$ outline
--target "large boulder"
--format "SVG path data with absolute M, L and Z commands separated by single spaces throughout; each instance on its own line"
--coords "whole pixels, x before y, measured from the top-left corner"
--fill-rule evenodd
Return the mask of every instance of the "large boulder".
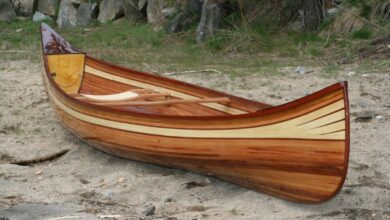
M 139 4 L 138 6 L 139 1 L 135 0 L 122 0 L 123 5 L 124 9 L 124 13 L 127 19 L 133 23 L 136 23 L 144 18 L 139 8 Z
M 156 29 L 159 29 L 163 27 L 167 23 L 169 18 L 173 16 L 177 11 L 175 5 L 171 2 L 173 1 L 161 0 L 148 0 L 147 7 L 147 20 L 150 24 L 154 25 Z
M 144 9 L 146 7 L 148 0 L 138 0 L 137 6 L 138 4 L 138 10 L 140 11 Z
M 81 26 L 85 26 L 89 24 L 91 20 L 97 17 L 98 11 L 98 5 L 95 3 L 88 3 L 83 0 L 61 0 L 59 12 L 57 18 L 57 23 L 60 28 L 69 27 Z
M 12 0 L 13 6 L 17 15 L 20 16 L 31 16 L 33 13 L 33 8 L 35 0 Z
M 98 10 L 98 5 L 95 3 L 82 3 L 78 6 L 77 13 L 77 21 L 79 26 L 84 26 L 89 24 L 91 20 L 97 18 Z
M 69 27 L 73 27 L 77 26 L 77 9 L 73 3 L 72 4 L 72 0 L 62 0 L 60 4 L 60 7 L 59 12 L 57 18 L 57 24 L 60 28 Z
M 16 18 L 16 14 L 14 8 L 12 6 L 11 2 L 8 0 L 0 0 L 0 21 L 10 21 Z
M 57 11 L 56 11 L 60 2 L 58 1 L 60 0 L 38 0 L 38 11 L 44 14 L 51 16 L 55 16 Z
M 215 1 L 209 0 L 204 0 L 202 10 L 202 15 L 196 31 L 196 41 L 199 42 L 203 41 L 206 37 L 214 35 L 215 31 L 220 28 L 221 20 L 221 12 L 222 10 L 220 6 Z
M 100 3 L 99 10 L 99 14 L 98 19 L 99 21 L 104 23 L 105 22 L 114 20 L 124 16 L 124 8 L 122 2 L 122 0 L 104 0 Z

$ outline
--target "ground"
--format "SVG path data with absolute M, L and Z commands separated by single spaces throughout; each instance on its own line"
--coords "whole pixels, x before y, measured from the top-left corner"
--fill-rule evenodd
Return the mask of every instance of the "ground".
M 322 204 L 314 205 L 300 204 L 279 199 L 212 178 L 174 169 L 166 168 L 118 158 L 101 152 L 87 145 L 65 130 L 57 121 L 44 90 L 40 75 L 41 65 L 35 60 L 0 60 L 0 176 L 0 219 L 74 219 L 201 219 L 390 219 L 390 71 L 361 73 L 354 71 L 360 69 L 360 65 L 344 65 L 333 74 L 324 73 L 324 68 L 306 66 L 306 74 L 295 74 L 295 66 L 281 67 L 280 74 L 266 76 L 254 73 L 233 76 L 226 74 L 226 70 L 213 66 L 213 71 L 192 70 L 186 72 L 184 66 L 179 72 L 164 72 L 166 76 L 271 104 L 278 105 L 304 96 L 337 82 L 346 80 L 349 84 L 351 115 L 351 149 L 348 175 L 344 186 L 339 194 L 333 199 Z M 49 156 L 59 154 L 40 163 L 32 163 L 34 158 Z M 149 71 L 155 67 L 148 64 L 142 67 Z M 153 212 L 153 205 L 155 210 L 153 215 L 144 216 Z M 16 161 L 20 164 L 11 164 Z

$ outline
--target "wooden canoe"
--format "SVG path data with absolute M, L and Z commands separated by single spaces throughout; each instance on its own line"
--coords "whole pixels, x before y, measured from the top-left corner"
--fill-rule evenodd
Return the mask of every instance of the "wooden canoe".
M 347 82 L 340 82 L 300 99 L 278 106 L 274 106 L 230 95 L 171 79 L 118 66 L 93 58 L 74 48 L 46 24 L 41 24 L 41 30 L 44 72 L 43 77 L 46 90 L 60 122 L 75 135 L 98 149 L 116 156 L 165 166 L 178 168 L 216 177 L 238 185 L 286 199 L 309 203 L 318 203 L 329 199 L 338 193 L 344 182 L 348 167 L 350 135 Z

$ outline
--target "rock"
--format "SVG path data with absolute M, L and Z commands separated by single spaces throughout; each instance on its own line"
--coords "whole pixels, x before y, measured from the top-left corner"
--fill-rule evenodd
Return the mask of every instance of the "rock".
M 170 20 L 167 26 L 167 32 L 170 33 L 177 33 L 183 30 L 183 26 L 185 26 L 186 20 L 191 17 L 191 14 L 189 12 L 185 11 L 184 11 L 175 16 L 172 20 Z
M 123 218 L 122 215 L 116 214 L 112 215 L 108 214 L 110 215 L 98 215 L 98 219 L 125 219 L 127 218 Z
M 194 212 L 203 212 L 207 210 L 208 208 L 202 205 L 194 205 L 196 206 L 191 206 L 187 207 L 187 211 Z
M 119 177 L 117 180 L 118 183 L 122 183 L 125 182 L 125 178 L 123 177 Z
M 371 111 L 362 111 L 364 112 L 360 112 L 356 115 L 358 116 L 353 120 L 356 122 L 371 122 L 374 117 L 375 117 L 375 113 Z
M 10 1 L 8 0 L 0 0 L 0 21 L 7 21 L 7 22 L 12 20 L 16 18 L 16 14 L 14 9 Z
M 80 4 L 89 2 L 91 1 L 85 0 L 71 0 L 72 3 L 76 5 L 80 5 Z
M 369 103 L 367 101 L 363 100 L 359 100 L 357 103 L 360 107 L 364 108 L 369 106 Z
M 112 192 L 105 192 L 102 194 L 106 197 L 110 197 L 114 196 L 114 193 Z
M 105 22 L 114 20 L 119 18 L 123 16 L 124 14 L 124 8 L 121 0 L 103 0 L 100 4 L 99 9 L 99 13 L 98 20 L 103 23 Z
M 29 16 L 33 15 L 33 10 L 34 2 L 36 1 L 32 0 L 13 0 L 12 2 L 16 13 L 19 16 Z
M 32 20 L 36 22 L 42 21 L 45 20 L 49 20 L 53 19 L 49 16 L 45 15 L 38 11 L 36 11 L 33 16 Z
M 139 9 L 139 8 L 138 4 L 136 0 L 122 0 L 124 11 L 124 13 L 127 19 L 133 23 L 136 23 L 142 20 L 143 18 L 143 16 Z
M 173 201 L 172 198 L 167 198 L 163 201 L 166 203 L 172 202 Z
M 217 3 L 213 3 L 212 4 L 210 0 L 204 0 L 203 2 L 201 18 L 196 31 L 196 40 L 198 43 L 202 41 L 206 38 L 210 36 L 213 36 L 217 29 L 220 28 L 221 18 L 221 9 Z
M 56 11 L 59 5 L 59 0 L 38 0 L 38 11 L 46 15 L 51 16 L 55 16 L 57 11 Z
M 144 9 L 147 4 L 148 0 L 138 0 L 138 5 L 137 3 L 138 7 L 139 12 L 140 11 Z
M 79 26 L 85 26 L 89 24 L 91 20 L 97 18 L 98 10 L 98 5 L 95 3 L 81 3 L 77 9 L 77 22 Z
M 335 17 L 339 12 L 339 8 L 333 7 L 335 8 L 331 8 L 327 10 L 327 15 L 330 17 Z
M 93 190 L 91 191 L 84 192 L 79 194 L 80 196 L 86 199 L 89 199 L 95 197 L 97 195 L 95 191 Z
M 88 184 L 91 183 L 87 180 L 83 178 L 80 178 L 79 181 L 83 184 Z
M 306 71 L 305 67 L 301 66 L 299 66 L 295 69 L 295 73 L 301 74 L 305 74 L 306 72 Z
M 288 31 L 295 32 L 300 32 L 304 30 L 304 26 L 302 20 L 298 19 L 297 20 L 291 21 L 288 23 L 287 22 L 286 28 Z
M 386 118 L 382 115 L 378 115 L 374 118 L 379 121 L 384 121 L 385 119 Z
M 7 41 L 3 42 L 3 43 L 0 49 L 3 50 L 9 50 L 11 45 L 10 44 L 8 41 Z
M 152 205 L 152 206 L 147 207 L 142 213 L 143 215 L 148 216 L 154 215 L 156 209 L 155 206 Z
M 184 2 L 186 3 L 180 6 L 183 7 L 182 12 L 178 13 L 172 20 L 170 20 L 167 26 L 167 32 L 170 33 L 176 33 L 181 31 L 190 26 L 194 21 L 198 21 L 200 17 L 202 9 L 202 7 L 201 3 L 197 0 L 189 0 Z
M 155 27 L 155 29 L 161 29 L 167 22 L 169 17 L 173 15 L 174 14 L 176 10 L 174 6 L 167 1 L 163 0 L 149 0 L 147 6 L 147 11 L 146 9 L 147 15 L 147 21 Z
M 356 72 L 352 71 L 351 71 L 347 73 L 348 76 L 352 76 L 356 74 Z
M 190 181 L 192 182 L 189 182 L 185 183 L 185 188 L 187 189 L 191 189 L 197 187 L 203 187 L 208 185 L 210 183 L 204 182 Z
M 57 20 L 57 24 L 60 28 L 69 27 L 73 27 L 77 26 L 77 10 L 75 6 L 72 2 L 72 0 L 62 0 L 61 2 Z

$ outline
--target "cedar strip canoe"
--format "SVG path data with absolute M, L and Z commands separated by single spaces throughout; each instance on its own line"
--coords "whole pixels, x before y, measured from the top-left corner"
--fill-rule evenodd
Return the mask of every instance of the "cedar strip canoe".
M 74 48 L 46 24 L 41 24 L 41 30 L 44 72 L 43 77 L 45 88 L 60 122 L 72 133 L 97 149 L 119 157 L 182 169 L 216 177 L 238 185 L 286 199 L 308 203 L 318 203 L 330 199 L 338 193 L 344 182 L 347 172 L 349 153 L 350 133 L 347 82 L 340 82 L 300 99 L 278 106 L 273 106 L 163 77 L 118 66 L 93 58 Z

